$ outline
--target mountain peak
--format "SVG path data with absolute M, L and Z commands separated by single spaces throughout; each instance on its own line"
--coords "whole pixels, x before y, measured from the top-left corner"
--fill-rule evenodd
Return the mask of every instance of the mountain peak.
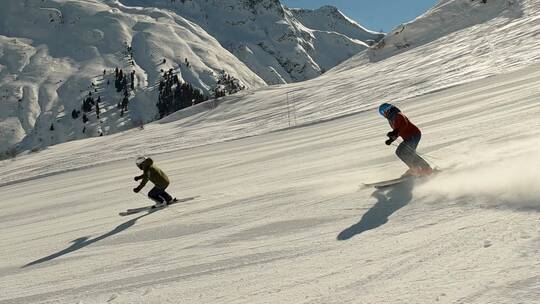
M 280 1 L 278 0 L 240 0 L 238 1 L 244 5 L 244 7 L 245 7 L 251 10 L 256 14 L 257 14 L 258 10 L 262 8 L 263 9 L 267 11 L 274 11 L 280 15 L 280 16 L 284 16 L 284 11 Z M 232 0 L 235 1 L 237 0 Z

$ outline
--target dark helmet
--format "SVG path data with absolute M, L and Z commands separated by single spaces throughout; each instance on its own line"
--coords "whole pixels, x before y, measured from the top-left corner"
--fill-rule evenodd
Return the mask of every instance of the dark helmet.
M 392 108 L 395 107 L 391 104 L 387 103 L 384 103 L 379 106 L 379 112 L 382 116 L 386 117 L 387 112 Z

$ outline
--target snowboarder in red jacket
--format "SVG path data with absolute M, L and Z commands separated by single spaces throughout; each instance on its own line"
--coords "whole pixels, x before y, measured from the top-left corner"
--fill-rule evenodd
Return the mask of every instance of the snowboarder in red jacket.
M 409 120 L 398 108 L 391 104 L 387 103 L 383 103 L 379 108 L 379 113 L 387 119 L 390 125 L 393 130 L 387 134 L 388 138 L 385 143 L 390 146 L 398 137 L 402 137 L 403 142 L 401 142 L 396 150 L 396 155 L 410 168 L 403 176 L 410 175 L 416 176 L 432 174 L 433 170 L 425 160 L 416 153 L 416 149 L 421 139 L 421 132 L 419 128 L 411 122 Z

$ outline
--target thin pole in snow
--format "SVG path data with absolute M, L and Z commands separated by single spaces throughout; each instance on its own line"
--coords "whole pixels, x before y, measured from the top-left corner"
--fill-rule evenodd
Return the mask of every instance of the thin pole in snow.
M 290 93 L 292 94 L 292 103 L 294 119 L 294 124 L 296 127 L 297 123 L 296 108 L 295 101 L 295 97 L 294 92 Z
M 289 96 L 289 92 L 287 92 L 287 109 L 288 119 L 289 127 L 291 127 L 291 120 L 290 107 Z

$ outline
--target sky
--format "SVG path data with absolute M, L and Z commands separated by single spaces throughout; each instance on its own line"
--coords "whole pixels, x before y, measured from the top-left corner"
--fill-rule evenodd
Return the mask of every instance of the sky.
M 412 20 L 423 13 L 436 4 L 439 0 L 345 0 L 282 0 L 281 2 L 287 6 L 293 8 L 318 8 L 324 5 L 330 5 L 335 6 L 348 16 L 370 30 L 388 32 L 400 24 Z

